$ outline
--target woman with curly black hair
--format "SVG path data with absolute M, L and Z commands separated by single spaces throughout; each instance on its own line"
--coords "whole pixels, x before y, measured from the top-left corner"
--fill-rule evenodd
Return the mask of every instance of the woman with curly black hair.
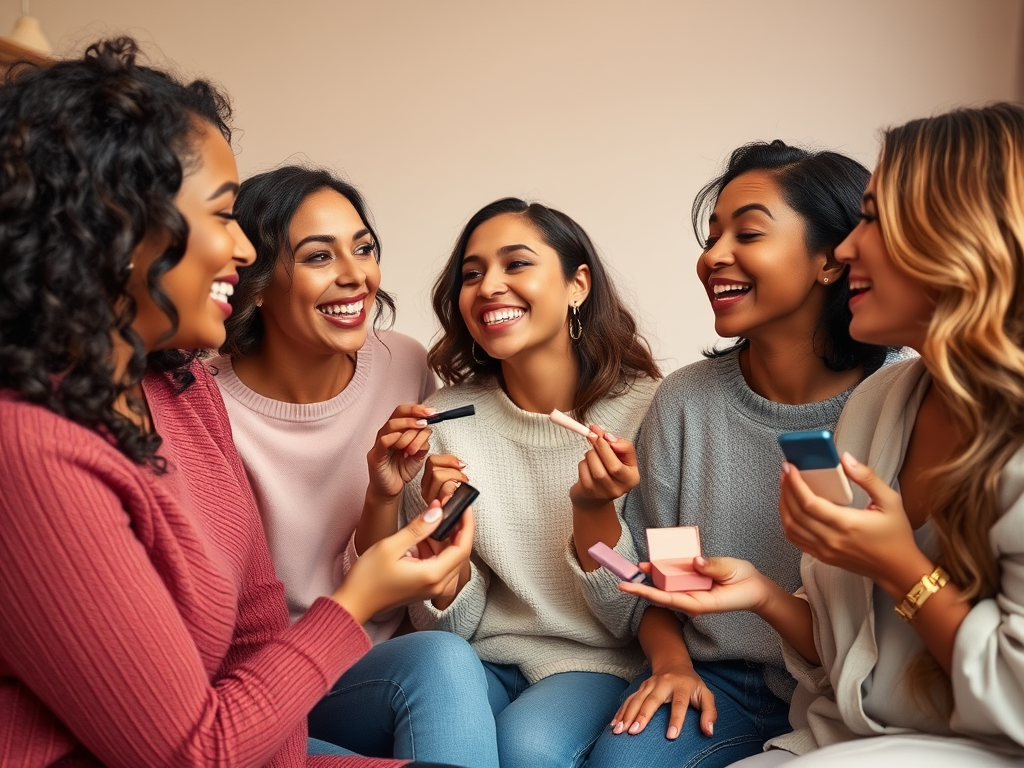
M 306 763 L 305 715 L 337 678 L 370 647 L 360 625 L 380 610 L 440 593 L 469 555 L 473 517 L 438 554 L 419 544 L 441 520 L 436 504 L 406 528 L 368 548 L 333 595 L 318 600 L 290 627 L 281 586 L 274 573 L 255 506 L 216 387 L 187 350 L 223 344 L 237 269 L 251 263 L 255 253 L 232 214 L 239 179 L 231 150 L 227 100 L 204 81 L 182 84 L 167 74 L 138 64 L 136 44 L 125 38 L 91 46 L 82 59 L 14 70 L 0 90 L 0 561 L 0 753 L 14 765 L 298 765 Z M 320 758 L 316 765 L 393 765 L 388 760 Z

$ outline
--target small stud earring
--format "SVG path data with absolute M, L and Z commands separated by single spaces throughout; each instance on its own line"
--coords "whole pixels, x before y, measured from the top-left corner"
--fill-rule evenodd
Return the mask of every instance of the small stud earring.
M 827 284 L 829 282 L 829 278 L 828 277 L 824 277 L 823 279 L 823 283 Z
M 257 308 L 262 307 L 263 303 L 263 299 L 262 296 L 258 296 L 255 301 L 255 305 Z

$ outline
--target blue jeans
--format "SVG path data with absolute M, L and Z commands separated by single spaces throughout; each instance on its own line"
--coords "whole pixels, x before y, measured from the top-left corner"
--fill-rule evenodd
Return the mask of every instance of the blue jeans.
M 416 632 L 391 639 L 374 647 L 339 679 L 330 693 L 317 704 L 309 715 L 309 736 L 366 756 L 389 757 L 451 764 L 472 768 L 498 768 L 498 758 L 494 718 L 488 705 L 487 682 L 481 662 L 466 640 L 446 632 Z
M 576 768 L 583 764 L 591 747 L 616 710 L 626 681 L 613 675 L 593 672 L 569 672 L 553 674 L 530 686 L 517 665 L 502 665 L 484 662 L 488 683 L 487 693 L 496 724 L 500 764 L 504 768 Z
M 683 768 L 719 768 L 760 752 L 766 741 L 791 730 L 788 718 L 789 704 L 773 694 L 764 681 L 761 665 L 742 661 L 720 661 L 716 662 L 694 662 L 695 670 L 714 695 L 718 713 L 713 736 L 707 737 L 699 730 L 699 712 L 688 710 L 680 735 L 674 741 L 666 738 L 670 709 L 668 704 L 662 705 L 640 734 L 613 734 L 607 724 L 591 754 L 586 768 L 633 768 L 637 766 L 677 766 Z M 633 682 L 622 697 L 623 701 L 649 677 L 649 672 Z

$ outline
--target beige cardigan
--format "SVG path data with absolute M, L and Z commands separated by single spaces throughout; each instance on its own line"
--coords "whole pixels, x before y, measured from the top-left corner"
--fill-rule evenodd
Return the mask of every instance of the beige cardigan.
M 955 639 L 952 684 L 955 706 L 951 719 L 925 715 L 903 684 L 892 686 L 896 696 L 906 697 L 893 708 L 907 716 L 885 724 L 874 721 L 864 710 L 863 683 L 873 673 L 879 654 L 894 654 L 903 659 L 903 668 L 926 649 L 916 633 L 907 632 L 902 643 L 879 648 L 875 631 L 874 585 L 870 580 L 820 562 L 805 554 L 801 563 L 802 595 L 812 606 L 815 642 L 823 666 L 812 666 L 791 647 L 784 648 L 787 665 L 800 684 L 792 700 L 791 717 L 795 730 L 766 744 L 802 754 L 816 748 L 851 739 L 886 734 L 930 734 L 939 737 L 965 737 L 1011 753 L 1024 755 L 1024 451 L 1017 452 L 1002 474 L 1002 516 L 990 530 L 991 548 L 1001 567 L 1001 588 L 997 597 L 977 602 L 961 625 Z M 839 451 L 847 451 L 872 467 L 883 480 L 894 486 L 929 378 L 922 360 L 914 359 L 884 368 L 865 381 L 851 396 L 839 422 L 836 434 Z M 864 491 L 855 485 L 854 506 L 864 508 L 869 501 Z

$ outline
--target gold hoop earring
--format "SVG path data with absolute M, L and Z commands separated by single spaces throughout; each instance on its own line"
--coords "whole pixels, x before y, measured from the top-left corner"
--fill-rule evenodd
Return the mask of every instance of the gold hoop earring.
M 575 341 L 580 339 L 583 334 L 583 328 L 578 307 L 575 303 L 572 307 L 572 314 L 569 321 L 569 332 L 571 339 Z
M 477 355 L 477 344 L 474 339 L 471 346 L 471 356 L 473 361 L 482 366 L 487 364 L 488 360 L 486 359 L 482 360 L 481 361 Z

